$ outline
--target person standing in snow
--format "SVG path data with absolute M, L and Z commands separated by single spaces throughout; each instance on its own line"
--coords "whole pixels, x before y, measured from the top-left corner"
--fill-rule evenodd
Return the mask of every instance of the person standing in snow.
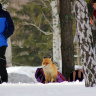
M 93 42 L 95 50 L 95 60 L 96 58 L 96 0 L 92 0 L 94 1 L 92 3 L 94 4 L 92 4 L 94 9 L 93 14 L 93 18 L 90 17 L 90 23 L 92 27 L 93 32 L 92 30 L 93 38 Z
M 6 68 L 6 63 L 5 52 L 8 45 L 7 43 L 7 39 L 13 34 L 14 30 L 14 25 L 9 13 L 9 12 L 3 10 L 2 7 L 1 2 L 0 5 L 0 83 L 7 82 L 8 82 L 8 76 Z

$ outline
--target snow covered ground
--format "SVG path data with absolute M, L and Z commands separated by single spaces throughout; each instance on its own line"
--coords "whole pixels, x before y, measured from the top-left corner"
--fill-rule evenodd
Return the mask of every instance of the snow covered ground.
M 8 73 L 9 77 L 9 81 L 8 83 L 4 83 L 0 85 L 0 96 L 96 96 L 96 87 L 90 87 L 92 88 L 88 87 L 85 87 L 84 81 L 82 82 L 77 81 L 75 82 L 68 82 L 56 83 L 42 84 L 37 82 L 34 76 L 35 74 L 35 70 L 36 72 L 37 67 L 25 67 L 22 66 L 18 67 L 11 67 L 7 68 Z

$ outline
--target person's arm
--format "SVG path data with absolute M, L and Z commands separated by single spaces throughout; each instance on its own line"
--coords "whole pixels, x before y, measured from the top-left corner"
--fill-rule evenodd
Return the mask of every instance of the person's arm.
M 6 21 L 7 25 L 7 28 L 3 34 L 3 35 L 5 38 L 6 39 L 12 35 L 14 31 L 14 25 L 10 15 L 7 11 L 6 14 L 6 19 L 7 23 Z
M 92 18 L 90 16 L 90 23 L 93 27 L 94 23 L 94 22 Z
M 96 30 L 96 19 L 93 15 L 93 20 L 91 17 L 90 20 L 90 24 L 92 25 L 92 29 L 95 30 Z

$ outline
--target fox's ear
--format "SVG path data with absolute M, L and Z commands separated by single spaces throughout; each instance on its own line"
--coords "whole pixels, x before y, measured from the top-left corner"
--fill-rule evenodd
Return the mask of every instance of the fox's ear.
M 51 60 L 51 56 L 49 59 Z
M 42 58 L 45 59 L 47 57 Z
M 48 57 L 51 58 L 51 57 L 52 56 Z
M 44 60 L 46 57 L 43 58 L 43 59 Z

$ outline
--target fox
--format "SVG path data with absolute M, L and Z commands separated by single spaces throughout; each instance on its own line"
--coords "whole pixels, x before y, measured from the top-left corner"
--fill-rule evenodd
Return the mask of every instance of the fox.
M 53 82 L 57 82 L 57 66 L 52 62 L 51 58 L 46 58 L 44 57 L 42 62 L 43 70 L 45 77 L 45 83 Z

